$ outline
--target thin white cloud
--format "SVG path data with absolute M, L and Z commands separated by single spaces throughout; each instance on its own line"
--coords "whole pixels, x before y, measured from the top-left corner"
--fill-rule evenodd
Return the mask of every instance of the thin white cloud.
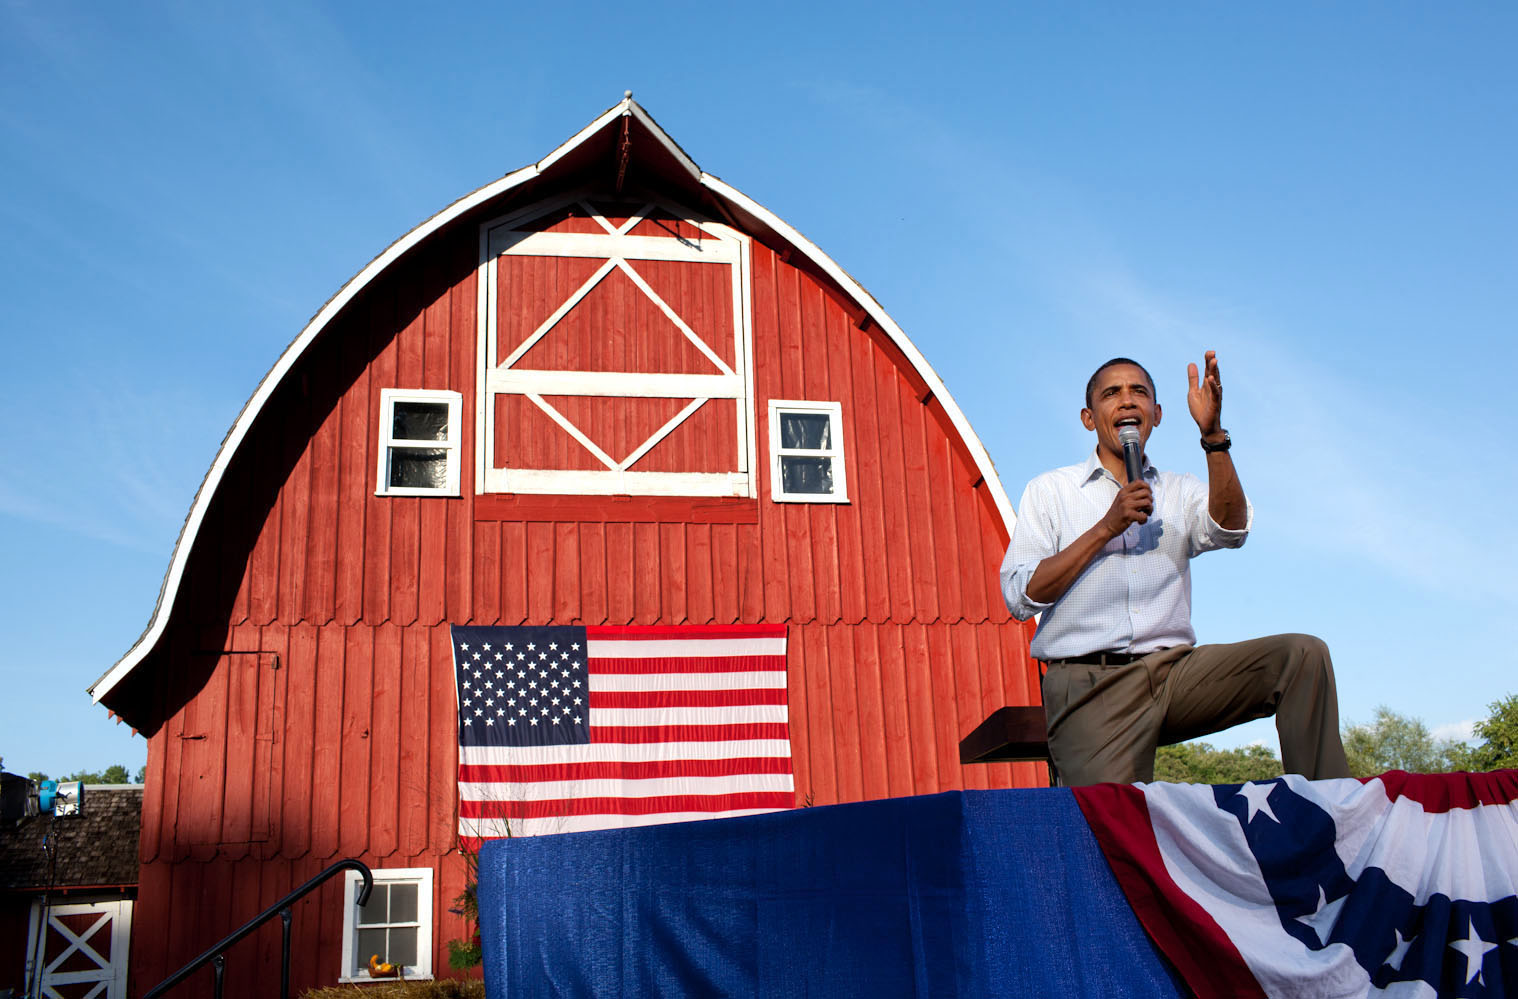
M 75 535 L 129 550 L 153 554 L 163 554 L 166 550 L 160 541 L 145 536 L 128 525 L 61 494 L 56 490 L 42 490 L 23 493 L 9 482 L 0 482 L 0 516 L 24 523 L 54 528 Z
M 1334 371 L 1316 362 L 1301 344 L 1210 303 L 1192 304 L 1149 288 L 1133 272 L 1095 272 L 1074 262 L 1069 283 L 1070 300 L 1093 320 L 1132 330 L 1150 351 L 1182 357 L 1205 345 L 1216 347 L 1225 373 L 1225 413 L 1264 439 L 1264 446 L 1249 448 L 1248 486 L 1257 506 L 1270 506 L 1298 552 L 1316 558 L 1351 558 L 1445 597 L 1507 605 L 1518 603 L 1518 575 L 1511 573 L 1506 554 L 1489 543 L 1488 526 L 1502 520 L 1497 498 L 1512 491 L 1493 489 L 1489 477 L 1502 475 L 1432 401 L 1401 391 L 1393 401 L 1351 372 Z M 1170 420 L 1185 419 L 1184 402 L 1171 391 Z
M 980 251 L 1032 275 L 1026 284 L 1070 318 L 1064 342 L 1036 347 L 1045 369 L 1062 362 L 1062 351 L 1113 344 L 1115 330 L 1156 363 L 1169 424 L 1187 421 L 1181 371 L 1207 347 L 1218 350 L 1225 374 L 1227 422 L 1249 439 L 1246 484 L 1258 509 L 1270 516 L 1274 533 L 1302 565 L 1331 573 L 1346 563 L 1403 581 L 1445 606 L 1518 613 L 1518 573 L 1511 572 L 1511 547 L 1491 544 L 1491 526 L 1506 522 L 1505 498 L 1518 492 L 1518 476 L 1491 460 L 1496 436 L 1487 430 L 1490 400 L 1461 399 L 1452 413 L 1447 400 L 1409 390 L 1403 374 L 1394 386 L 1380 383 L 1378 355 L 1341 368 L 1319 360 L 1314 345 L 1337 335 L 1330 329 L 1281 330 L 1266 306 L 1232 300 L 1195 285 L 1166 286 L 1139 265 L 1143 247 L 1125 247 L 1070 183 L 1030 168 L 1011 151 L 997 148 L 995 132 L 956 130 L 941 113 L 929 113 L 872 89 L 821 81 L 807 87 L 818 101 L 871 132 L 913 140 L 893 147 L 918 159 L 928 188 L 956 207 L 955 226 L 975 226 Z M 1393 357 L 1425 355 L 1431 365 L 1447 360 L 1450 344 L 1370 342 L 1364 350 Z
M 19 389 L 6 399 L 5 410 L 14 422 L 29 421 L 55 428 L 46 447 L 12 448 L 3 461 L 8 474 L 0 484 L 0 515 L 27 523 L 62 529 L 73 534 L 135 551 L 164 554 L 171 548 L 199 479 L 214 452 L 213 426 L 223 408 L 183 391 L 153 391 L 127 381 L 101 363 L 81 364 L 53 385 Z
M 1474 730 L 1475 718 L 1462 721 L 1449 723 L 1438 726 L 1432 729 L 1430 734 L 1436 740 L 1452 740 L 1467 743 L 1475 742 L 1475 735 Z

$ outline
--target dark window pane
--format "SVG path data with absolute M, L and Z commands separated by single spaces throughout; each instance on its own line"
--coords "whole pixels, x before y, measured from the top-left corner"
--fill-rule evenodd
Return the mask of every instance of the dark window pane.
M 440 449 L 428 449 L 392 447 L 391 452 L 389 486 L 394 487 L 407 487 L 444 489 L 447 485 L 447 451 Z
M 390 909 L 389 922 L 394 923 L 416 922 L 418 918 L 418 899 L 419 887 L 416 883 L 402 884 L 398 883 L 390 887 Z
M 356 970 L 367 970 L 371 956 L 377 956 L 380 963 L 387 961 L 386 929 L 381 928 L 374 929 L 361 929 L 356 931 L 354 961 Z
M 358 926 L 387 923 L 389 887 L 385 885 L 375 884 L 372 889 L 368 903 L 358 907 Z
M 834 490 L 831 458 L 813 458 L 781 456 L 782 490 L 787 493 L 831 494 Z
M 816 450 L 832 448 L 830 433 L 830 417 L 826 414 L 794 413 L 780 412 L 781 446 L 788 449 L 792 448 Z
M 448 440 L 448 405 L 444 403 L 416 402 L 398 402 L 393 403 L 393 421 L 392 438 L 399 440 Z
M 388 961 L 401 966 L 413 966 L 417 964 L 417 941 L 419 930 L 414 927 L 409 928 L 396 928 L 389 930 L 389 944 Z

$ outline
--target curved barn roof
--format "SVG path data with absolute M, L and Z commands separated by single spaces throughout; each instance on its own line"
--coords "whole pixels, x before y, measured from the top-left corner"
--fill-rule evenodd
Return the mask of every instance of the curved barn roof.
M 232 425 L 201 485 L 178 538 L 148 626 L 127 653 L 88 689 L 98 704 L 152 652 L 165 634 L 198 532 L 231 463 L 266 403 L 311 345 L 353 299 L 395 262 L 456 220 L 496 198 L 551 184 L 615 160 L 619 151 L 625 169 L 627 149 L 635 149 L 640 169 L 697 194 L 700 201 L 756 239 L 793 248 L 816 275 L 836 288 L 859 310 L 861 319 L 875 324 L 920 378 L 928 396 L 939 401 L 944 416 L 980 474 L 1008 533 L 1016 517 L 985 448 L 935 372 L 912 342 L 872 296 L 823 251 L 779 217 L 720 179 L 704 172 L 629 94 L 537 163 L 519 169 L 459 199 L 400 238 L 355 275 L 314 316 L 266 374 Z

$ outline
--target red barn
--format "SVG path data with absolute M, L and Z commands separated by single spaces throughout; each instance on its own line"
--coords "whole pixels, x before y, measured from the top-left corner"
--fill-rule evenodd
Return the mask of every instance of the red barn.
M 337 293 L 277 361 L 235 422 L 193 503 L 146 633 L 91 689 L 95 698 L 149 737 L 132 976 L 137 994 L 335 859 L 357 857 L 387 877 L 392 902 L 380 930 L 363 929 L 338 879 L 297 906 L 293 977 L 297 987 L 360 978 L 376 931 L 417 946 L 407 974 L 441 974 L 464 921 L 447 911 L 467 877 L 459 845 L 458 726 L 451 625 L 781 625 L 794 806 L 1044 781 L 1034 764 L 959 765 L 957 741 L 997 707 L 1038 702 L 1027 628 L 1009 619 L 994 581 L 1014 515 L 985 450 L 923 356 L 869 294 L 791 226 L 695 164 L 630 96 L 541 160 L 462 198 L 392 245 Z M 278 931 L 270 930 L 229 955 L 233 990 L 277 974 Z

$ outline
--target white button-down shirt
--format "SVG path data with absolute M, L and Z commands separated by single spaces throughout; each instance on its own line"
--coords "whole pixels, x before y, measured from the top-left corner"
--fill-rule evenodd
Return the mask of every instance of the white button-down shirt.
M 1158 471 L 1148 464 L 1143 473 L 1154 494 L 1154 511 L 1145 524 L 1131 524 L 1123 534 L 1111 540 L 1060 598 L 1052 604 L 1029 600 L 1026 587 L 1041 560 L 1061 551 L 1105 516 L 1121 487 L 1113 475 L 1102 466 L 1094 450 L 1085 462 L 1044 473 L 1029 483 L 1020 502 L 1017 524 L 999 574 L 1008 609 L 1021 621 L 1043 613 L 1030 651 L 1040 660 L 1062 659 L 1105 651 L 1144 653 L 1196 641 L 1191 620 L 1190 559 L 1201 552 L 1243 545 L 1253 521 L 1253 508 L 1246 502 L 1246 524 L 1243 530 L 1227 530 L 1211 519 L 1208 486 L 1192 475 Z

